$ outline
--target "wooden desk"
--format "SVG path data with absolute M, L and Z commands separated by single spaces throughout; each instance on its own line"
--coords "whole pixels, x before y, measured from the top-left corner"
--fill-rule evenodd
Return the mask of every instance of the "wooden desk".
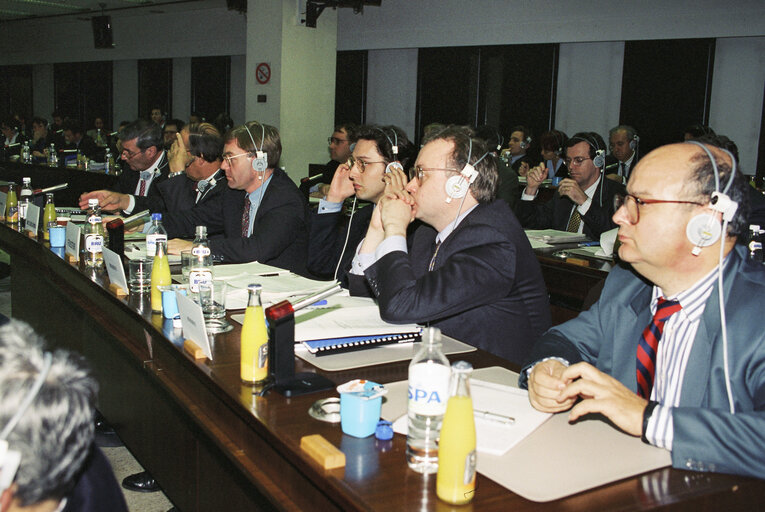
M 55 168 L 34 164 L 26 164 L 15 162 L 0 162 L 0 179 L 21 184 L 23 176 L 31 177 L 33 188 L 44 188 L 63 183 L 69 183 L 69 188 L 55 192 L 56 206 L 77 206 L 79 197 L 83 192 L 102 189 L 111 189 L 116 183 L 117 175 L 107 175 L 102 172 L 77 170 L 73 168 Z
M 307 411 L 314 400 L 334 394 L 329 392 L 289 399 L 273 393 L 264 398 L 253 396 L 252 389 L 239 383 L 239 330 L 214 338 L 214 362 L 196 363 L 180 349 L 180 340 L 158 316 L 145 315 L 146 299 L 118 300 L 102 287 L 103 275 L 84 273 L 60 259 L 42 245 L 0 225 L 0 247 L 11 253 L 13 315 L 30 323 L 53 344 L 77 350 L 87 356 L 100 382 L 99 407 L 133 453 L 158 481 L 170 499 L 183 511 L 238 510 L 453 510 L 435 497 L 435 477 L 426 478 L 407 469 L 405 461 L 405 440 L 401 435 L 384 444 L 372 438 L 360 440 L 343 435 L 339 426 L 322 423 L 309 417 Z M 663 469 L 547 504 L 529 502 L 479 475 L 476 498 L 471 505 L 454 510 L 633 510 L 666 507 L 689 510 L 703 504 L 707 510 L 753 509 L 761 505 L 765 482 L 749 478 Z M 325 472 L 301 454 L 300 437 L 317 432 L 347 453 L 347 468 Z M 336 383 L 363 376 L 384 383 L 406 378 L 407 362 L 329 374 Z M 502 360 L 481 352 L 459 356 L 479 367 L 502 364 Z M 298 361 L 299 371 L 308 365 Z

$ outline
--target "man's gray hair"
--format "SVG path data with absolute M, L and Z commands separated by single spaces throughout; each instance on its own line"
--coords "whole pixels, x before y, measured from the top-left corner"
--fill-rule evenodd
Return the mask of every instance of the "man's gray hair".
M 94 440 L 94 414 L 98 385 L 82 357 L 69 351 L 57 350 L 52 355 L 51 368 L 39 392 L 7 438 L 10 448 L 21 452 L 21 462 L 15 478 L 18 488 L 15 495 L 25 507 L 47 499 L 61 500 L 73 487 Z M 35 333 L 31 327 L 20 321 L 13 320 L 8 324 L 0 328 L 0 426 L 5 426 L 13 416 L 44 368 L 45 351 L 43 339 Z

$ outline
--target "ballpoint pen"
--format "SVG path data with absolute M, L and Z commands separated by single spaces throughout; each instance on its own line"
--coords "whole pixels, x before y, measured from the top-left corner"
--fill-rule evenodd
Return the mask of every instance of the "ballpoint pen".
M 481 410 L 474 410 L 474 415 L 475 417 L 502 424 L 507 425 L 513 425 L 515 422 L 515 418 L 508 416 Z

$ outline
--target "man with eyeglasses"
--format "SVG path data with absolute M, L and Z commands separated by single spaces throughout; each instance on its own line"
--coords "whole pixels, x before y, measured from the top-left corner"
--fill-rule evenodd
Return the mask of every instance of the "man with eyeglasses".
M 747 261 L 747 250 L 735 241 L 747 232 L 747 182 L 735 168 L 732 155 L 712 146 L 682 143 L 660 147 L 641 159 L 630 176 L 627 194 L 613 218 L 619 226 L 619 256 L 633 268 L 615 267 L 610 273 L 599 301 L 575 319 L 549 330 L 537 343 L 521 375 L 521 386 L 528 385 L 531 404 L 542 411 L 559 412 L 570 409 L 569 418 L 572 422 L 591 412 L 603 414 L 618 428 L 651 444 L 671 451 L 673 467 L 689 470 L 733 473 L 765 478 L 765 331 L 758 320 L 765 307 L 765 270 L 761 264 Z
M 296 185 L 278 165 L 282 149 L 279 132 L 275 127 L 253 121 L 231 129 L 225 137 L 221 166 L 228 181 L 220 201 L 209 201 L 193 209 L 180 212 L 168 212 L 162 219 L 170 240 L 168 249 L 171 254 L 178 254 L 183 250 L 191 249 L 192 242 L 178 238 L 192 238 L 198 225 L 207 226 L 212 256 L 215 262 L 240 263 L 255 261 L 287 269 L 306 276 L 307 224 L 307 206 Z
M 366 232 L 374 207 L 382 196 L 385 188 L 384 176 L 387 165 L 397 160 L 405 169 L 413 156 L 414 148 L 402 129 L 394 126 L 367 125 L 359 128 L 355 147 L 347 162 L 338 167 L 325 196 L 321 199 L 317 210 L 311 212 L 311 225 L 309 235 L 308 269 L 318 277 L 338 279 L 344 286 L 348 285 L 346 275 L 357 246 Z M 352 196 L 358 201 L 373 203 L 362 207 L 354 203 L 350 219 L 341 213 L 344 201 Z
M 400 171 L 391 172 L 385 179 L 391 183 L 372 216 L 367 234 L 352 264 L 351 280 L 361 279 L 363 274 L 377 298 L 382 319 L 395 323 L 420 323 L 438 327 L 445 334 L 519 364 L 524 360 L 534 339 L 550 326 L 549 303 L 539 264 L 517 220 L 506 203 L 495 198 L 498 177 L 495 157 L 490 154 L 484 141 L 474 137 L 469 127 L 449 126 L 426 140 L 404 189 L 399 185 L 407 180 Z M 415 218 L 423 223 L 407 241 L 407 227 Z
M 166 121 L 162 130 L 163 135 L 164 147 L 168 152 L 176 140 L 176 135 L 182 131 L 185 125 L 183 121 L 179 119 L 170 119 Z
M 169 167 L 163 143 L 161 128 L 155 122 L 140 119 L 125 126 L 119 133 L 119 137 L 122 147 L 121 159 L 127 164 L 128 169 L 124 169 L 117 182 L 116 192 L 127 195 L 127 205 L 118 204 L 128 214 L 148 208 L 157 208 L 157 185 L 168 178 L 169 172 Z M 99 190 L 81 194 L 79 203 L 81 208 L 87 208 L 88 199 L 97 198 L 103 209 L 110 210 L 117 209 L 115 205 L 115 191 L 103 190 Z
M 537 191 L 549 173 L 543 164 L 530 170 L 527 176 L 527 185 L 516 208 L 516 213 L 524 228 L 535 229 L 553 229 L 583 234 L 597 241 L 602 233 L 616 227 L 611 218 L 614 212 L 613 199 L 616 194 L 624 193 L 624 186 L 612 180 L 603 180 L 602 171 L 605 161 L 606 144 L 600 135 L 594 132 L 579 132 L 566 141 L 566 157 L 564 161 L 569 170 L 569 177 L 561 181 L 552 199 L 542 204 L 535 201 Z

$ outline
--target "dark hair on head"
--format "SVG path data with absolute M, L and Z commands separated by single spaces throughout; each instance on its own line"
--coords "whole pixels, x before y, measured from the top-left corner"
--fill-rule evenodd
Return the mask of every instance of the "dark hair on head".
M 119 134 L 119 139 L 123 142 L 136 139 L 136 146 L 143 151 L 151 147 L 156 147 L 158 151 L 162 151 L 164 142 L 162 132 L 160 126 L 152 121 L 143 119 L 139 119 L 125 126 Z
M 202 158 L 208 162 L 214 162 L 220 160 L 223 150 L 223 140 L 221 134 L 215 126 L 209 123 L 191 123 L 186 127 L 189 134 L 189 144 L 188 149 L 191 154 Z
M 48 124 L 47 120 L 41 117 L 36 116 L 32 118 L 31 123 L 45 126 L 47 129 Z
M 61 117 L 61 118 L 65 117 L 62 112 L 61 110 L 55 109 L 51 114 L 52 117 Z
M 281 156 L 282 148 L 279 131 L 276 127 L 254 121 L 250 121 L 242 125 L 235 127 L 224 136 L 224 142 L 235 141 L 240 148 L 252 154 L 259 150 L 261 150 L 267 154 L 267 162 L 268 168 L 273 168 L 277 167 Z
M 356 141 L 363 140 L 368 140 L 374 142 L 378 151 L 387 164 L 393 161 L 399 161 L 405 170 L 413 163 L 416 152 L 413 145 L 401 128 L 391 125 L 387 126 L 369 125 L 365 125 L 358 128 Z M 398 155 L 394 155 L 392 147 L 394 143 L 398 146 Z
M 18 120 L 10 116 L 6 116 L 0 119 L 0 124 L 7 127 L 12 129 L 15 131 L 20 131 L 20 124 Z
M 560 156 L 562 153 L 568 139 L 566 135 L 563 131 L 553 129 L 542 134 L 539 139 L 540 147 L 545 150 L 553 151 Z
M 695 139 L 704 136 L 714 136 L 716 135 L 713 129 L 707 125 L 699 124 L 693 124 L 687 127 L 686 127 L 683 133 L 688 133 Z
M 431 139 L 433 135 L 440 132 L 446 128 L 446 125 L 437 122 L 430 123 L 423 128 L 423 146 L 425 141 Z
M 632 127 L 628 125 L 617 125 L 609 130 L 609 140 L 617 131 L 625 131 L 628 140 L 632 140 L 637 134 L 636 130 Z
M 690 158 L 691 179 L 685 185 L 686 190 L 705 204 L 709 202 L 712 194 L 716 189 L 714 166 L 708 155 L 702 148 L 698 148 L 698 153 Z M 740 171 L 736 169 L 733 181 L 727 193 L 730 199 L 738 203 L 738 207 L 734 216 L 728 225 L 728 235 L 732 237 L 738 237 L 746 235 L 748 231 L 749 204 L 747 187 L 749 186 L 747 180 Z M 730 177 L 732 169 L 730 156 L 721 151 L 719 146 L 711 143 L 704 144 L 712 152 L 718 170 L 720 191 L 724 191 Z M 735 157 L 732 162 L 735 167 Z
M 80 134 L 84 133 L 83 127 L 78 120 L 72 119 L 68 119 L 63 123 L 62 127 L 64 131 L 70 130 L 73 134 L 78 133 Z
M 199 111 L 193 111 L 190 113 L 190 117 L 197 117 L 200 121 L 204 121 L 206 120 L 204 115 Z
M 351 123 L 342 123 L 335 126 L 333 132 L 339 132 L 343 130 L 346 132 L 348 139 L 349 143 L 355 143 L 358 139 L 358 135 L 360 127 L 355 124 Z
M 490 151 L 497 154 L 501 149 L 502 144 L 506 141 L 497 128 L 487 125 L 481 125 L 476 127 L 474 131 L 477 138 L 483 139 L 486 143 Z
M 225 133 L 230 130 L 234 126 L 232 118 L 226 113 L 221 113 L 214 119 L 213 123 L 220 133 Z
M 725 135 L 705 135 L 693 140 L 718 147 L 726 150 L 733 154 L 737 164 L 739 163 L 739 153 L 737 145 Z
M 597 132 L 578 132 L 571 137 L 565 144 L 565 148 L 570 148 L 581 142 L 586 142 L 589 146 L 589 157 L 594 159 L 596 155 L 596 151 L 601 150 L 605 152 L 607 147 L 602 137 Z
M 495 197 L 499 179 L 497 168 L 497 158 L 491 153 L 484 140 L 476 137 L 472 129 L 467 126 L 449 125 L 439 132 L 433 134 L 424 141 L 425 144 L 440 139 L 453 143 L 454 148 L 450 156 L 448 165 L 457 169 L 462 170 L 468 162 L 473 165 L 478 174 L 475 180 L 470 186 L 470 190 L 474 198 L 480 203 L 490 203 Z
M 531 139 L 533 136 L 531 131 L 528 127 L 521 125 L 516 125 L 511 128 L 510 133 L 512 136 L 512 133 L 518 131 L 522 132 L 523 136 L 523 140 L 528 142 L 529 143 L 531 142 L 526 139 Z
M 169 124 L 170 125 L 176 126 L 176 129 L 179 133 L 186 125 L 186 124 L 183 120 L 175 118 L 172 119 L 169 119 L 165 121 L 165 126 L 166 128 Z

